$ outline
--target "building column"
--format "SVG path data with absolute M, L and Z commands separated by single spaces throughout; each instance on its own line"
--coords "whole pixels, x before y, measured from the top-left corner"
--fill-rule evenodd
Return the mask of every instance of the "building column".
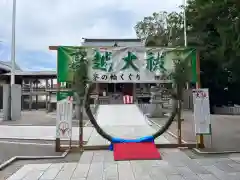
M 48 103 L 48 90 L 47 92 L 48 86 L 48 79 L 44 80 L 46 81 L 45 84 L 45 89 L 46 93 L 45 102 L 45 104 L 46 102 L 45 107 L 47 111 Z
M 114 84 L 114 95 L 116 92 L 116 83 L 112 83 Z
M 21 104 L 21 110 L 25 110 L 23 109 L 24 103 L 24 98 L 22 94 L 21 96 L 21 102 L 22 106 Z
M 38 107 L 38 96 L 39 96 L 37 92 L 38 92 L 38 79 L 36 79 L 36 91 L 35 89 L 36 93 L 35 91 L 36 95 L 36 103 L 35 101 L 36 105 L 36 110 L 40 109 Z
M 98 95 L 100 94 L 100 90 L 99 83 L 96 83 L 96 91 Z
M 47 108 L 47 112 L 52 112 L 53 110 L 51 101 L 52 95 L 52 94 L 53 93 L 49 92 L 48 104 Z
M 29 99 L 29 110 L 32 110 L 32 93 L 33 89 L 32 84 L 33 86 L 32 81 L 32 79 L 29 80 L 30 86 Z
M 21 98 L 21 110 L 23 110 L 24 101 L 23 92 L 23 88 L 24 80 L 22 80 L 21 83 L 21 91 L 22 89 Z
M 136 83 L 133 83 L 133 88 L 132 91 L 133 89 L 132 95 L 133 93 L 133 102 L 136 102 L 137 98 L 136 97 Z
M 53 88 L 53 79 L 51 77 L 51 83 L 50 86 L 52 90 Z

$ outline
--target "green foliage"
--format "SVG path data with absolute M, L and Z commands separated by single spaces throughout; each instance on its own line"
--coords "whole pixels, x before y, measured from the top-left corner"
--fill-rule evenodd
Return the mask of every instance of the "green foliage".
M 146 44 L 147 42 L 149 46 L 166 46 L 168 43 L 168 38 L 166 28 L 166 20 L 167 12 L 163 12 L 159 13 L 153 13 L 153 15 L 151 16 L 146 17 L 141 21 L 138 22 L 135 27 L 136 33 L 138 37 L 146 41 Z
M 173 12 L 168 14 L 167 12 L 160 12 L 156 13 L 156 12 L 150 16 L 146 17 L 141 21 L 137 22 L 135 28 L 137 36 L 142 39 L 145 40 L 147 46 L 178 46 L 185 41 L 183 41 L 183 24 L 182 26 L 183 18 L 182 13 Z
M 236 103 L 240 103 L 240 98 L 235 93 L 240 90 L 239 70 L 240 66 L 239 60 L 240 52 L 240 36 L 239 32 L 240 28 L 240 6 L 239 1 L 233 0 L 214 0 L 210 1 L 196 0 L 190 0 L 187 9 L 188 24 L 191 30 L 189 33 L 193 33 L 198 34 L 198 41 L 202 44 L 198 44 L 201 48 L 201 57 L 202 83 L 204 87 L 209 87 L 212 92 L 211 95 L 214 104 L 228 104 L 229 102 Z
M 88 82 L 88 62 L 86 56 L 87 58 L 87 53 L 83 48 L 79 48 L 71 55 L 73 59 L 71 66 L 71 67 L 74 71 L 73 87 L 74 91 L 78 94 L 79 97 L 83 97 L 85 93 L 85 89 Z
M 200 51 L 201 77 L 201 83 L 203 87 L 209 88 L 210 92 L 211 103 L 216 104 L 227 104 L 229 101 L 240 104 L 240 97 L 235 93 L 240 91 L 240 63 L 239 59 L 240 55 L 240 5 L 239 0 L 188 0 L 188 3 L 186 7 L 187 31 L 188 46 L 195 47 Z M 153 15 L 145 18 L 136 24 L 136 34 L 141 38 L 146 40 L 148 39 L 151 41 L 146 41 L 146 45 L 166 46 L 166 44 L 173 46 L 184 46 L 183 21 L 183 13 L 173 12 L 171 13 L 161 12 L 159 13 L 153 13 Z M 167 39 L 169 43 L 165 43 Z
M 188 57 L 184 59 L 179 56 L 179 57 L 174 60 L 175 66 L 174 72 L 171 75 L 174 81 L 174 83 L 177 89 L 177 97 L 182 100 L 183 92 L 184 89 L 187 82 L 190 82 L 191 78 L 191 59 L 192 58 Z

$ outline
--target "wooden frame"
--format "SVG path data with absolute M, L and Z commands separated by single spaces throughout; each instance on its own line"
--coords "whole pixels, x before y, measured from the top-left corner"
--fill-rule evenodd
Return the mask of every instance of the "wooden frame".
M 198 139 L 198 143 L 177 144 L 157 144 L 155 145 L 159 148 L 180 148 L 178 147 L 193 148 L 197 147 L 200 148 L 204 148 L 204 140 L 203 135 L 199 135 L 197 139 Z M 103 150 L 108 149 L 109 146 L 107 145 L 101 145 L 99 146 L 90 146 L 74 147 L 70 147 L 71 150 L 73 151 L 78 150 L 76 151 L 83 150 Z M 60 142 L 60 138 L 56 138 L 55 143 L 55 148 L 56 152 L 64 151 L 65 150 L 70 148 L 68 147 L 70 146 L 62 146 L 61 148 Z M 198 79 L 197 84 L 197 88 L 200 88 L 200 65 L 199 52 L 197 52 L 197 73 Z M 59 49 L 57 48 L 61 46 L 49 46 L 49 50 L 53 50 L 55 51 Z M 82 46 L 83 47 L 89 48 L 93 48 L 94 47 Z M 150 48 L 152 47 L 148 47 L 146 48 Z M 155 48 L 157 47 L 153 47 L 151 48 Z M 113 46 L 108 46 L 111 47 Z M 171 48 L 174 49 L 176 48 Z M 59 89 L 58 90 L 59 92 Z

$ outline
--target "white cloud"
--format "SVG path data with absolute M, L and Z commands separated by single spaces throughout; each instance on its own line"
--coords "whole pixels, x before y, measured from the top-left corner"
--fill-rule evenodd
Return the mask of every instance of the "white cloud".
M 31 50 L 44 52 L 48 52 L 48 45 L 79 45 L 82 37 L 107 38 L 135 37 L 135 33 L 133 28 L 136 22 L 140 20 L 145 16 L 150 15 L 155 11 L 170 11 L 177 10 L 179 5 L 182 3 L 182 0 L 169 0 L 167 1 L 157 0 L 87 0 L 89 1 L 82 0 L 17 0 L 17 12 L 16 39 L 17 47 L 25 51 Z M 11 40 L 11 21 L 12 1 L 8 0 L 0 0 L 0 10 L 1 14 L 0 19 L 0 40 L 3 40 L 9 44 Z

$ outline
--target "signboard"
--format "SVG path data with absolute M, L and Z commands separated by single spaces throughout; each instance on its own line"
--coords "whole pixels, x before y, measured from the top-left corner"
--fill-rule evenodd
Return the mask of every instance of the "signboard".
M 159 83 L 167 83 L 172 82 L 172 78 L 171 73 L 173 72 L 175 65 L 175 61 L 182 60 L 189 60 L 189 66 L 196 65 L 196 51 L 192 49 L 182 48 L 157 48 L 135 47 L 119 47 L 97 48 L 71 47 L 59 47 L 58 52 L 58 82 L 67 82 L 73 80 L 74 68 L 76 63 L 81 59 L 85 59 L 88 63 L 87 65 L 88 69 L 88 76 L 89 80 L 93 82 L 112 83 Z M 196 75 L 196 72 L 194 72 L 193 80 Z M 195 67 L 191 69 L 195 69 Z
M 72 96 L 67 96 L 66 98 L 62 98 L 62 99 L 57 101 L 57 116 L 56 133 L 56 137 L 62 139 L 68 139 L 70 140 L 72 136 L 72 121 L 73 109 L 73 105 Z
M 194 113 L 195 129 L 195 133 L 198 134 L 211 134 L 211 128 L 210 115 L 209 98 L 209 94 L 208 89 L 194 89 L 193 92 Z

